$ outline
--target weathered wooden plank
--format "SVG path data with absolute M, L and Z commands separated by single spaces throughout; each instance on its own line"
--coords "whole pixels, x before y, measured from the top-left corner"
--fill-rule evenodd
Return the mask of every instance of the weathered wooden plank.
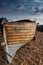
M 12 45 L 12 44 L 21 44 L 22 43 L 23 44 L 23 43 L 27 43 L 27 42 L 31 41 L 30 39 L 29 40 L 16 40 L 16 41 L 12 41 L 11 40 L 6 42 L 8 42 L 8 45 L 10 45 L 11 44 Z M 31 38 L 32 39 L 32 38 Z
M 4 39 L 5 39 L 5 42 L 6 44 L 25 43 L 29 42 L 30 40 L 32 40 L 33 37 L 34 37 L 35 31 L 36 30 L 36 23 L 16 23 L 16 22 L 14 23 L 13 21 L 12 23 L 7 23 L 7 24 L 5 24 L 4 28 L 5 28 L 4 36 L 5 36 Z M 6 42 L 7 39 L 7 42 Z M 5 32 L 7 32 L 5 33 Z M 5 38 L 6 38 L 6 39 Z
M 30 23 L 28 22 L 28 23 L 21 23 L 19 22 L 19 23 L 13 22 L 12 23 L 10 22 L 5 24 L 5 26 L 25 26 L 25 25 L 28 25 L 29 26 L 29 25 L 32 26 L 32 23 Z M 35 23 L 33 23 L 33 26 L 35 25 Z M 24 24 L 22 25 L 22 24 Z M 29 23 L 29 24 L 28 23 Z M 17 25 L 18 24 L 18 25 Z M 31 25 L 30 24 L 31 24 Z

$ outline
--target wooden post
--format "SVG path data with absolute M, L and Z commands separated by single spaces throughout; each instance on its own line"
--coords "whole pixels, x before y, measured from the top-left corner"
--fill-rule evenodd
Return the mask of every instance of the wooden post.
M 3 26 L 3 35 L 4 41 L 4 45 L 7 45 L 7 39 L 6 35 L 5 26 Z

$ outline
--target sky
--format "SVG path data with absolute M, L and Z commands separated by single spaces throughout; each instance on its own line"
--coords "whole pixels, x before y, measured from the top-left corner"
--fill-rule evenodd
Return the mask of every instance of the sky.
M 41 20 L 42 21 L 43 19 L 43 0 L 0 0 L 0 17 L 6 17 L 10 20 L 14 20 L 25 19 L 29 19 L 36 20 L 40 21 Z M 43 22 L 42 22 L 39 23 L 43 23 Z M 38 20 L 39 18 L 40 20 Z

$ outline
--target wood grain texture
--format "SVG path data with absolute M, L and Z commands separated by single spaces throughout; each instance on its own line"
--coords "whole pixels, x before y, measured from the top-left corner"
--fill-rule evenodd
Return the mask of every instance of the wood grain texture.
M 33 37 L 34 37 L 35 34 L 35 31 L 36 31 L 36 23 L 30 23 L 29 21 L 28 23 L 20 23 L 21 22 L 17 23 L 17 22 L 12 22 L 12 23 L 10 22 L 10 23 L 7 23 L 4 25 L 4 28 L 5 28 L 5 32 L 4 32 L 6 34 L 7 44 L 18 44 L 18 43 L 26 43 L 29 42 L 30 40 L 32 40 Z M 5 32 L 6 32 L 6 33 Z M 4 35 L 5 36 L 5 35 Z M 4 39 L 5 39 L 5 38 Z M 6 42 L 6 41 L 5 41 Z

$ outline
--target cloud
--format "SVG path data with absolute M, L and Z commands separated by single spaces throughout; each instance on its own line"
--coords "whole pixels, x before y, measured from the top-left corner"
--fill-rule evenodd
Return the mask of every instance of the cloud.
M 41 3 L 38 8 L 40 11 L 43 7 L 43 4 Z
M 6 7 L 10 7 L 8 6 L 12 5 L 6 2 L 2 3 L 4 2 L 0 2 L 0 7 L 3 7 L 1 8 Z
M 0 6 L 1 7 L 5 7 L 6 3 L 3 4 L 1 1 Z
M 20 2 L 33 2 L 35 0 L 17 0 Z
M 33 2 L 42 3 L 43 1 L 43 0 L 33 0 Z
M 25 7 L 23 6 L 25 5 L 20 4 L 22 5 L 17 5 L 16 7 L 17 9 L 22 11 L 22 9 L 23 11 Z
M 38 0 L 41 1 L 43 2 L 43 0 Z
M 29 11 L 36 11 L 36 9 L 33 5 L 32 7 L 30 7 Z
M 17 1 L 24 2 L 42 2 L 43 0 L 19 0 Z
M 12 12 L 15 13 L 15 14 L 19 12 L 21 12 L 19 14 L 21 13 L 24 12 L 24 13 L 28 13 L 34 15 L 34 14 L 40 14 L 40 13 L 43 13 L 43 3 L 42 0 L 16 0 L 16 1 L 15 0 L 12 0 L 12 3 L 11 0 L 8 0 L 8 1 L 4 0 L 4 2 L 0 2 L 0 10 L 2 8 L 2 12 L 4 10 L 5 12 L 11 12 L 12 13 Z M 39 3 L 41 1 L 41 3 Z M 23 2 L 23 3 L 22 3 Z M 15 12 L 16 12 L 16 13 Z
M 34 0 L 34 2 L 39 2 L 41 0 Z

